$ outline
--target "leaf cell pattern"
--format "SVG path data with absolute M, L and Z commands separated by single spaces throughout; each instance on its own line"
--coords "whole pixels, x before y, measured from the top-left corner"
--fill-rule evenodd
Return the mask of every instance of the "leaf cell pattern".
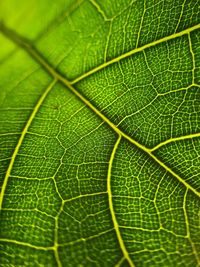
M 162 1 L 102 1 L 98 0 L 20 1 L 7 0 L 0 3 L 0 44 L 0 175 L 1 179 L 0 266 L 129 266 L 133 267 L 158 266 L 185 266 L 189 267 L 200 266 L 200 211 L 199 207 L 200 187 L 200 19 L 200 2 L 195 0 Z

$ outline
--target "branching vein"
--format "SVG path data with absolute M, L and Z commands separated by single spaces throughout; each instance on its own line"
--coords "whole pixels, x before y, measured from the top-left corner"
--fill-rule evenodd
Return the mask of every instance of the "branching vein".
M 183 179 L 183 178 L 178 175 L 158 158 L 153 154 L 151 150 L 132 138 L 126 134 L 121 130 L 114 124 L 102 113 L 92 104 L 80 93 L 76 90 L 68 80 L 55 70 L 28 42 L 17 34 L 2 24 L 0 28 L 7 37 L 27 51 L 37 62 L 41 64 L 41 65 L 47 72 L 55 78 L 53 79 L 60 81 L 64 85 L 75 95 L 88 107 L 98 116 L 105 122 L 119 135 L 123 137 L 147 154 L 163 168 L 168 172 L 180 182 L 187 188 L 191 190 L 194 194 L 200 197 L 200 193 Z M 192 31 L 196 29 L 200 28 L 200 24 L 194 26 L 176 34 L 171 35 L 149 44 L 143 47 L 139 48 L 121 56 L 114 60 L 110 61 L 103 65 L 100 69 L 130 55 L 137 52 L 141 51 L 145 49 L 145 47 L 149 47 L 157 44 L 174 38 L 179 37 Z M 15 158 L 18 152 L 19 148 L 16 151 L 14 159 L 11 160 L 12 163 L 9 167 L 9 172 L 11 171 Z M 99 70 L 97 67 L 90 72 L 95 72 Z M 25 134 L 22 134 L 23 138 L 21 139 L 23 140 Z M 85 76 L 86 78 L 89 74 Z M 27 127 L 26 131 L 29 129 Z

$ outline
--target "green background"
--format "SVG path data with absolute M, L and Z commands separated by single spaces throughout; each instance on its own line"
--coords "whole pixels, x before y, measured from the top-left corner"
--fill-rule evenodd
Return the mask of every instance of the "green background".
M 88 0 L 83 1 L 61 0 L 57 1 L 43 0 L 6 0 L 0 2 L 0 174 L 2 188 L 0 202 L 1 209 L 0 232 L 0 266 L 86 266 L 177 267 L 196 267 L 200 265 L 200 121 L 200 2 L 195 0 L 142 1 Z

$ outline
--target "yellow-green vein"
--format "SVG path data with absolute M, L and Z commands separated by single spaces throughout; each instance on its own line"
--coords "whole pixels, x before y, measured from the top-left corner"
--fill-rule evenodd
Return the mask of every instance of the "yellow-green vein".
M 197 249 L 196 249 L 195 245 L 192 240 L 191 237 L 189 226 L 189 222 L 188 218 L 186 205 L 187 199 L 188 190 L 187 188 L 184 195 L 183 204 L 183 208 L 185 220 L 186 226 L 186 231 L 187 235 L 186 236 L 188 239 L 190 243 L 194 253 L 194 255 L 196 259 L 198 265 L 196 266 L 199 266 L 200 264 L 200 259 L 198 255 Z
M 107 178 L 107 188 L 108 194 L 109 206 L 111 214 L 112 220 L 117 237 L 120 247 L 125 259 L 126 259 L 131 267 L 133 267 L 135 266 L 132 261 L 127 251 L 122 237 L 120 232 L 119 227 L 115 213 L 113 203 L 112 194 L 111 183 L 112 167 L 114 158 L 119 144 L 121 139 L 121 135 L 120 134 L 114 146 L 109 162 Z
M 36 246 L 29 243 L 19 241 L 15 240 L 2 238 L 3 239 L 0 239 L 1 242 L 4 242 L 11 243 L 19 245 L 28 247 L 38 250 L 43 250 L 45 251 L 54 250 L 54 247 L 48 247 Z
M 12 156 L 3 182 L 1 194 L 0 199 L 0 209 L 2 208 L 3 200 L 8 181 L 17 155 L 22 143 L 27 132 L 35 116 L 45 99 L 48 94 L 52 88 L 55 84 L 57 80 L 54 79 L 42 95 L 35 106 L 22 132 L 17 144 L 15 148 Z
M 58 251 L 58 245 L 59 247 L 58 238 L 58 228 L 59 230 L 58 220 L 60 215 L 63 210 L 64 205 L 64 201 L 62 201 L 62 203 L 60 207 L 59 211 L 56 217 L 55 218 L 55 228 L 54 243 L 54 253 L 55 257 L 58 267 L 62 267 L 62 263 L 61 263 Z
M 61 82 L 75 95 L 87 106 L 98 116 L 110 126 L 117 134 L 122 136 L 136 146 L 145 152 L 161 166 L 175 177 L 183 184 L 199 197 L 200 197 L 200 192 L 199 192 L 191 186 L 183 179 L 172 170 L 153 154 L 151 150 L 138 142 L 126 134 L 122 131 L 115 125 L 102 113 L 81 94 L 75 89 L 69 81 L 55 70 L 54 70 L 52 66 L 47 63 L 43 57 L 21 37 L 8 28 L 3 25 L 2 24 L 1 28 L 4 34 L 10 39 L 14 42 L 21 46 L 37 61 L 41 64 L 42 67 L 57 80 Z M 189 30 L 194 30 L 198 28 L 200 28 L 200 24 L 179 33 L 180 37 L 184 34 L 187 34 Z
M 99 4 L 94 0 L 89 0 L 89 1 L 96 9 L 103 18 L 105 21 L 111 21 L 111 19 L 107 18 L 105 13 L 104 12 L 101 8 Z
M 154 41 L 145 45 L 134 49 L 127 52 L 100 65 L 94 68 L 70 82 L 72 85 L 77 83 L 87 77 L 93 74 L 110 65 L 119 61 L 132 55 L 142 51 L 146 49 L 157 45 L 164 42 L 177 38 L 190 33 L 191 32 L 197 29 L 200 29 L 200 24 L 198 24 L 194 26 L 177 33 L 175 33 L 171 35 L 165 37 Z
M 195 64 L 195 56 L 193 51 L 191 38 L 190 33 L 188 33 L 189 45 L 190 51 L 192 58 L 192 62 L 193 66 L 192 71 L 192 81 L 193 85 L 195 82 L 195 76 L 194 78 L 195 74 L 195 67 L 196 69 Z
M 200 133 L 193 133 L 195 134 L 191 134 L 183 136 L 176 137 L 168 139 L 160 143 L 151 149 L 149 150 L 152 152 L 167 144 L 172 143 L 178 141 L 189 139 L 200 137 Z

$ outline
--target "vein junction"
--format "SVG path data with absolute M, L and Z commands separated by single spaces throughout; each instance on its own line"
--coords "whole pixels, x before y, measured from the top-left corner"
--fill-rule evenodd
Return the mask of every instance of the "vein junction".
M 57 71 L 37 52 L 35 48 L 32 47 L 26 39 L 20 36 L 4 25 L 0 24 L 0 29 L 4 34 L 8 38 L 15 43 L 20 46 L 30 54 L 50 75 L 54 77 L 55 81 L 60 81 L 64 85 L 75 95 L 87 106 L 98 116 L 112 128 L 118 135 L 123 137 L 131 143 L 143 151 L 147 154 L 163 168 L 182 183 L 185 187 L 189 189 L 196 195 L 200 198 L 200 193 L 172 170 L 153 154 L 153 151 L 162 145 L 159 145 L 152 149 L 150 149 L 141 144 L 126 134 L 115 125 L 102 113 L 81 94 L 76 90 L 70 82 Z M 145 48 L 153 46 L 157 44 L 183 35 L 200 28 L 200 24 L 199 24 L 176 34 L 174 34 L 139 48 L 133 50 L 100 66 L 92 70 L 86 74 L 81 77 L 77 78 L 77 80 L 73 82 L 73 84 L 107 66 L 120 60 L 136 53 L 144 50 Z M 15 159 L 16 155 L 15 155 L 11 161 L 13 162 L 9 172 L 10 173 L 12 167 Z M 165 141 L 163 145 L 170 142 L 171 141 Z M 17 154 L 19 149 L 17 149 L 16 153 Z M 5 187 L 4 189 L 3 193 L 5 191 Z M 184 138 L 179 139 L 185 139 Z
M 43 95 L 39 100 L 30 117 L 21 135 L 12 157 L 4 180 L 0 201 L 0 208 L 2 207 L 3 199 L 7 184 L 9 178 L 14 164 L 15 159 L 19 151 L 20 147 L 29 128 L 38 110 L 42 104 L 47 95 L 53 87 L 58 80 L 63 84 L 74 94 L 87 106 L 98 116 L 105 122 L 118 134 L 118 138 L 115 144 L 110 158 L 108 171 L 107 178 L 107 188 L 108 194 L 109 204 L 112 220 L 117 237 L 121 250 L 123 254 L 123 259 L 126 259 L 131 267 L 135 266 L 130 257 L 124 243 L 120 232 L 119 227 L 115 213 L 114 208 L 112 194 L 111 181 L 112 167 L 116 152 L 122 138 L 122 137 L 126 139 L 131 143 L 143 151 L 147 154 L 163 168 L 170 173 L 183 184 L 188 189 L 198 196 L 200 196 L 200 193 L 191 186 L 183 179 L 172 170 L 153 154 L 154 151 L 167 144 L 173 142 L 190 138 L 200 137 L 200 133 L 195 134 L 178 138 L 173 138 L 163 142 L 151 149 L 148 148 L 138 142 L 126 134 L 115 125 L 102 113 L 94 106 L 82 95 L 75 89 L 72 85 L 94 73 L 120 60 L 136 53 L 142 51 L 146 48 L 171 39 L 175 38 L 192 31 L 200 27 L 200 25 L 197 25 L 180 33 L 170 36 L 154 42 L 145 46 L 131 51 L 117 58 L 107 62 L 83 75 L 70 83 L 66 78 L 61 75 L 49 65 L 46 61 L 27 41 L 16 34 L 9 29 L 2 25 L 2 32 L 10 39 L 17 44 L 22 47 L 45 69 L 50 75 L 54 77 L 54 80 L 47 89 Z M 47 248 L 47 250 L 57 250 L 57 246 Z M 22 244 L 20 245 L 27 245 L 26 243 Z M 46 249 L 42 247 L 38 249 Z M 59 262 L 59 257 L 56 261 Z M 185 213 L 187 218 L 186 211 Z

